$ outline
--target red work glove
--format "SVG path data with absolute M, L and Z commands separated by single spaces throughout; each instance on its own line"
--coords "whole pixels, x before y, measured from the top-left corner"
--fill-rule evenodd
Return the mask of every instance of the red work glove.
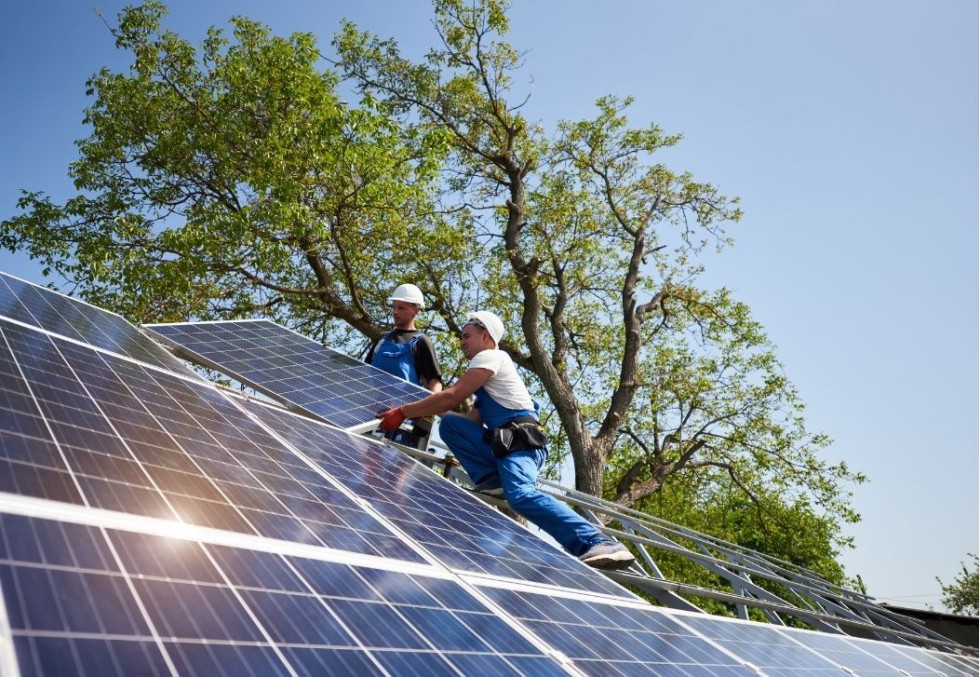
M 397 429 L 405 421 L 406 417 L 401 406 L 377 413 L 375 417 L 381 419 L 380 428 L 383 432 L 391 432 Z

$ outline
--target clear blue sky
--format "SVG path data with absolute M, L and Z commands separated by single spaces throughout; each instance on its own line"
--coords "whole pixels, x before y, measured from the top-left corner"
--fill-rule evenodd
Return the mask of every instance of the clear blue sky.
M 706 259 L 711 284 L 731 287 L 764 325 L 805 402 L 810 429 L 826 432 L 836 441 L 826 454 L 870 475 L 870 483 L 856 489 L 854 504 L 864 521 L 850 531 L 858 546 L 843 557 L 848 573 L 860 575 L 878 600 L 911 606 L 940 605 L 936 576 L 951 582 L 968 553 L 978 552 L 978 21 L 976 0 L 803 0 L 799 2 L 634 0 L 616 2 L 523 0 L 513 9 L 511 41 L 528 52 L 522 83 L 533 95 L 524 113 L 545 124 L 591 116 L 595 99 L 606 93 L 636 96 L 633 124 L 655 123 L 686 136 L 668 163 L 743 199 L 745 218 L 731 230 L 736 247 Z M 75 155 L 73 141 L 87 134 L 81 122 L 86 78 L 104 65 L 120 69 L 126 62 L 89 3 L 65 0 L 5 1 L 0 8 L 0 219 L 13 215 L 19 188 L 42 189 L 61 201 L 71 194 L 65 170 Z M 433 44 L 429 3 L 423 0 L 250 0 L 172 0 L 168 26 L 197 42 L 207 27 L 240 13 L 268 24 L 279 34 L 305 29 L 318 35 L 324 54 L 342 16 L 384 36 L 395 37 L 411 55 Z M 32 262 L 0 253 L 0 269 L 34 281 L 43 281 Z M 98 4 L 111 21 L 124 3 L 108 0 Z

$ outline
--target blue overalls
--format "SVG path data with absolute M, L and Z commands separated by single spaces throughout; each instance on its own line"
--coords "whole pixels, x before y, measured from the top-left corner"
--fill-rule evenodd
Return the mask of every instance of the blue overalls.
M 397 343 L 392 340 L 394 332 L 386 334 L 373 353 L 371 364 L 380 369 L 415 384 L 419 384 L 419 377 L 414 362 L 413 353 L 415 346 L 423 335 L 419 334 L 406 343 Z
M 534 411 L 508 409 L 499 404 L 481 387 L 475 392 L 476 404 L 486 427 L 461 415 L 449 414 L 443 416 L 440 425 L 440 435 L 453 454 L 461 463 L 475 484 L 491 481 L 497 476 L 503 489 L 505 498 L 511 507 L 554 538 L 566 551 L 577 557 L 603 539 L 601 532 L 569 507 L 536 487 L 537 474 L 547 457 L 547 447 L 512 452 L 500 460 L 493 456 L 490 442 L 484 439 L 484 431 L 499 427 L 514 419 L 527 416 L 536 416 Z
M 417 335 L 405 343 L 397 343 L 392 340 L 395 332 L 389 332 L 378 344 L 373 354 L 371 364 L 386 372 L 415 384 L 421 385 L 418 373 L 414 362 L 413 351 L 418 341 L 422 339 L 422 334 Z M 413 447 L 421 440 L 411 432 L 400 430 L 396 430 L 385 434 L 386 438 L 398 443 Z

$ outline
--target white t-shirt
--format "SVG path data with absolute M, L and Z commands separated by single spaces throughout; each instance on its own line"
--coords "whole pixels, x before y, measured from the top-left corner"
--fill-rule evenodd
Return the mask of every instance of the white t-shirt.
M 534 403 L 526 387 L 518 374 L 515 366 L 508 354 L 498 349 L 485 349 L 473 357 L 468 365 L 470 369 L 479 368 L 488 370 L 492 372 L 491 377 L 484 383 L 483 387 L 490 396 L 500 405 L 510 409 L 534 411 Z

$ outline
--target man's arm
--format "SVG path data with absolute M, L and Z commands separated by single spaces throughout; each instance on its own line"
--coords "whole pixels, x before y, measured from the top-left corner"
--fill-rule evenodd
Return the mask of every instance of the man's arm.
M 375 351 L 381 339 L 382 338 L 378 338 L 373 341 L 370 346 L 366 355 L 365 356 L 363 361 L 367 364 L 372 364 Z
M 485 383 L 492 376 L 493 372 L 487 369 L 475 368 L 466 371 L 461 378 L 448 388 L 434 393 L 423 399 L 401 406 L 402 410 L 406 417 L 414 418 L 445 413 L 461 403 Z
M 490 369 L 476 368 L 471 368 L 455 383 L 447 389 L 434 393 L 423 399 L 378 413 L 377 417 L 382 419 L 379 427 L 386 432 L 397 429 L 406 418 L 415 418 L 444 413 L 455 407 L 471 395 L 491 377 L 493 373 Z M 470 419 L 477 420 L 478 413 Z
M 416 371 L 422 379 L 427 389 L 432 392 L 436 393 L 443 390 L 440 371 L 433 343 L 427 335 L 423 334 L 413 347 L 412 356 L 415 365 Z

